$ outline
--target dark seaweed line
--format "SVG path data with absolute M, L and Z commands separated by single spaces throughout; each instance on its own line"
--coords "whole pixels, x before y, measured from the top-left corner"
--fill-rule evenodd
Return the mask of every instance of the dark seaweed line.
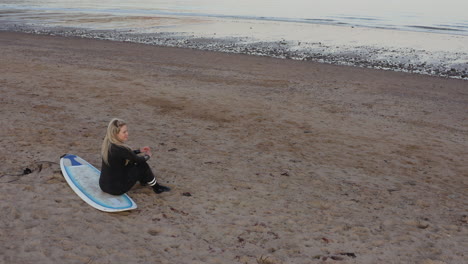
M 468 70 L 447 69 L 442 66 L 426 65 L 426 63 L 412 64 L 382 60 L 377 61 L 366 57 L 358 57 L 335 54 L 324 54 L 320 52 L 308 51 L 303 50 L 299 51 L 290 50 L 286 44 L 282 42 L 261 43 L 247 44 L 240 43 L 234 39 L 213 39 L 199 38 L 195 39 L 191 37 L 183 36 L 172 33 L 135 34 L 113 31 L 99 31 L 71 28 L 53 28 L 49 29 L 43 28 L 39 29 L 16 25 L 6 29 L 0 28 L 3 31 L 12 31 L 44 35 L 51 35 L 69 37 L 75 37 L 137 43 L 157 46 L 170 47 L 186 48 L 210 51 L 241 54 L 307 61 L 339 65 L 343 65 L 392 71 L 413 73 L 434 76 L 468 80 Z

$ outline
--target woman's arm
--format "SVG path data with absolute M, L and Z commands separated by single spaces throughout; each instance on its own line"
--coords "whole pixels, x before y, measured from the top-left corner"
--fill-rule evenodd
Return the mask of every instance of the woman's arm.
M 150 156 L 146 154 L 143 156 L 137 155 L 136 151 L 133 151 L 125 147 L 121 146 L 116 146 L 118 150 L 120 156 L 124 159 L 128 160 L 133 163 L 139 163 L 144 162 L 150 159 Z
M 146 146 L 144 147 L 139 148 L 141 149 L 134 150 L 132 151 L 136 154 L 144 153 L 144 155 L 148 155 L 150 158 L 152 155 L 150 147 Z

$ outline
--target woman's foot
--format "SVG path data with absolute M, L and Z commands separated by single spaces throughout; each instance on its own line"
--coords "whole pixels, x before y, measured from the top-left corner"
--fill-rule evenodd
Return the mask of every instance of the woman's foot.
M 155 185 L 152 187 L 154 192 L 158 194 L 165 192 L 169 192 L 171 189 L 168 187 L 161 185 L 160 186 L 157 182 L 156 185 Z

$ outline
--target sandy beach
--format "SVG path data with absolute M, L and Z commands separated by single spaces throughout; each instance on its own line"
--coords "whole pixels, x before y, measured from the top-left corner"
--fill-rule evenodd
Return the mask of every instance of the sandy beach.
M 0 263 L 156 263 L 187 264 L 208 263 L 231 264 L 385 263 L 454 264 L 466 263 L 468 240 L 468 81 L 412 74 L 262 57 L 98 40 L 0 32 L 1 147 L 0 192 L 2 215 L 0 219 Z M 157 195 L 148 187 L 136 186 L 128 193 L 138 205 L 137 210 L 111 214 L 96 210 L 81 200 L 68 185 L 60 172 L 59 157 L 66 153 L 77 154 L 100 169 L 100 147 L 108 122 L 115 116 L 129 122 L 130 145 L 136 148 L 145 144 L 153 148 L 154 156 L 149 162 L 161 182 L 171 187 L 172 192 Z

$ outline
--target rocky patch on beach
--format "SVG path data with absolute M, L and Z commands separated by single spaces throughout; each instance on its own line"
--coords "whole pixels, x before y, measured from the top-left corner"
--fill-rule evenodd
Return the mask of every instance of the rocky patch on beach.
M 186 48 L 231 53 L 273 57 L 276 58 L 318 62 L 339 65 L 344 65 L 412 73 L 468 80 L 468 64 L 464 58 L 468 58 L 468 54 L 464 53 L 438 52 L 437 53 L 411 48 L 390 48 L 371 46 L 361 46 L 357 47 L 340 45 L 336 46 L 328 45 L 321 42 L 296 42 L 283 40 L 268 42 L 261 42 L 242 37 L 220 38 L 214 38 L 199 37 L 192 34 L 170 33 L 166 32 L 160 33 L 136 33 L 132 31 L 102 30 L 95 30 L 71 28 L 43 27 L 19 25 L 4 25 L 0 30 L 4 30 L 36 34 L 53 35 L 69 37 L 76 37 L 138 43 L 161 46 Z

